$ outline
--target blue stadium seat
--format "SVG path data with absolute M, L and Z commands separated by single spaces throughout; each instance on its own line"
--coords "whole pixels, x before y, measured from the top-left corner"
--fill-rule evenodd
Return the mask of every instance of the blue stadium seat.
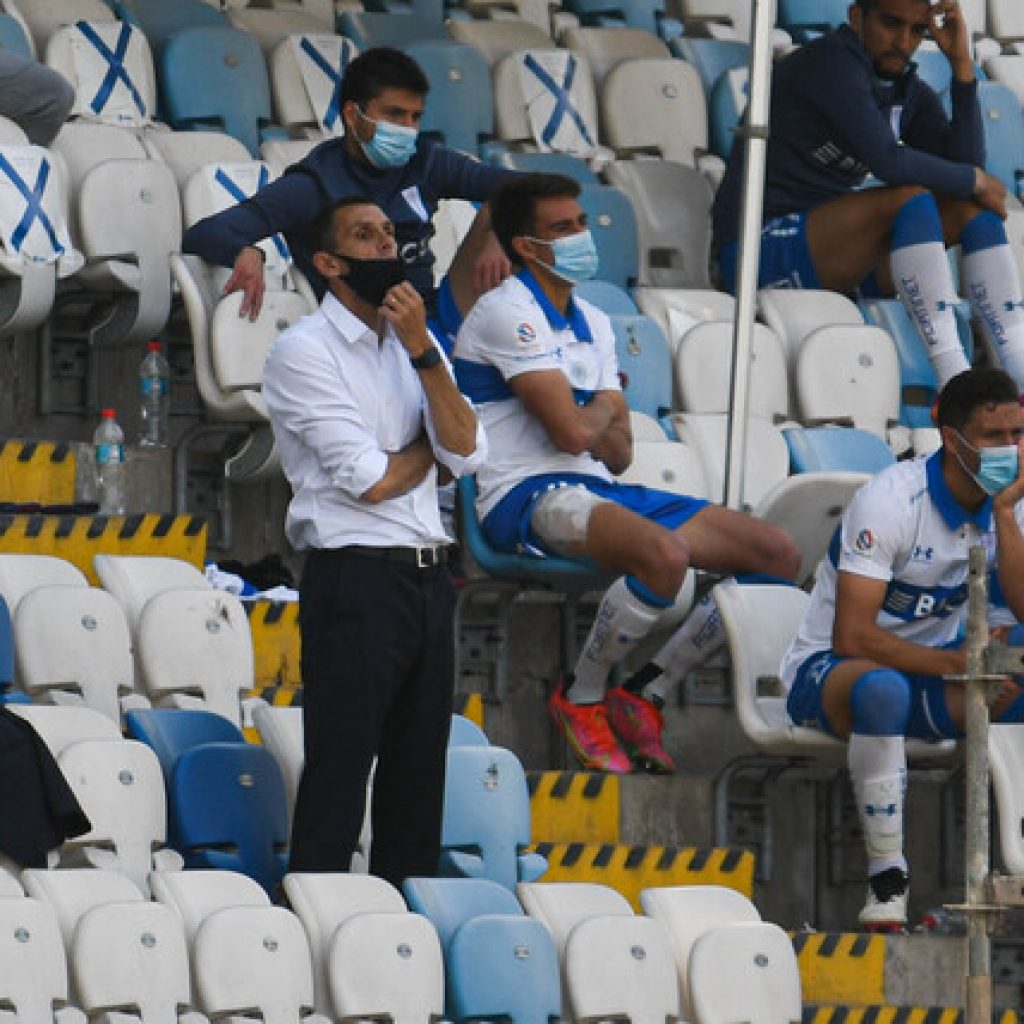
M 276 761 L 266 749 L 249 743 L 206 743 L 188 750 L 177 760 L 168 789 L 168 830 L 187 868 L 210 868 L 242 872 L 257 881 L 272 898 L 287 867 L 288 820 L 284 783 Z
M 28 59 L 33 59 L 31 45 L 18 21 L 11 14 L 2 13 L 0 17 L 0 47 L 13 52 Z
M 487 879 L 469 878 L 425 878 L 415 877 L 406 879 L 402 885 L 402 891 L 410 910 L 423 915 L 429 919 L 436 929 L 443 949 L 446 953 L 457 930 L 466 922 L 481 915 L 526 916 L 516 897 L 508 888 Z
M 668 344 L 658 323 L 644 314 L 611 316 L 611 322 L 615 335 L 616 349 L 623 392 L 630 409 L 643 413 L 659 421 L 667 430 L 671 429 L 669 418 L 672 411 L 672 362 Z
M 404 51 L 418 63 L 426 75 L 430 85 L 420 129 L 423 134 L 436 138 L 450 148 L 478 156 L 481 143 L 491 138 L 494 132 L 492 87 L 489 68 L 483 56 L 473 47 L 453 41 L 431 40 L 427 39 L 407 46 Z
M 230 23 L 224 14 L 203 0 L 107 0 L 119 19 L 137 25 L 145 35 L 156 60 L 159 56 L 171 35 L 189 28 L 207 26 L 229 28 Z
M 489 745 L 489 740 L 483 730 L 470 719 L 461 714 L 452 714 L 448 746 L 485 746 Z
M 408 15 L 434 22 L 439 26 L 443 23 L 445 15 L 444 4 L 443 0 L 366 0 L 363 6 L 367 12 Z
M 534 881 L 547 870 L 547 859 L 524 849 L 530 842 L 530 798 L 524 770 L 515 754 L 505 748 L 489 746 L 452 747 L 448 748 L 442 831 L 442 847 L 439 874 L 451 877 L 484 878 L 501 883 L 511 890 L 518 881 Z
M 791 34 L 795 41 L 804 42 L 817 35 L 833 29 L 846 22 L 849 5 L 848 0 L 780 0 L 777 21 L 778 26 Z
M 636 216 L 629 198 L 620 189 L 604 185 L 591 185 L 582 187 L 579 201 L 585 212 L 598 250 L 599 260 L 598 276 L 625 289 L 637 283 L 639 271 L 639 246 Z
M 870 432 L 850 427 L 816 427 L 785 430 L 784 435 L 790 454 L 792 473 L 821 472 L 860 472 L 874 474 L 897 461 L 892 449 L 880 438 Z
M 734 130 L 746 107 L 748 87 L 748 77 L 745 69 L 733 69 L 721 75 L 712 89 L 708 105 L 709 117 L 709 144 L 712 152 L 724 160 L 728 160 L 734 141 Z
M 354 42 L 361 52 L 376 46 L 389 46 L 401 49 L 428 39 L 452 41 L 442 22 L 412 14 L 399 16 L 385 13 L 366 11 L 362 12 L 345 10 L 340 15 L 340 32 Z
M 272 124 L 270 87 L 267 69 L 260 45 L 252 35 L 234 28 L 210 26 L 189 29 L 176 33 L 168 39 L 159 62 L 161 90 L 169 123 L 178 130 L 222 130 L 241 141 L 254 157 L 259 157 L 261 142 L 274 138 L 286 138 L 286 133 Z
M 723 74 L 729 70 L 748 66 L 750 59 L 750 48 L 747 43 L 736 40 L 726 40 L 683 36 L 670 42 L 670 48 L 674 54 L 694 66 L 699 74 L 706 97 L 710 100 L 713 88 Z
M 952 68 L 948 59 L 938 50 L 931 51 L 921 49 L 914 54 L 914 61 L 917 65 L 917 73 L 920 79 L 930 86 L 935 92 L 941 96 L 948 92 L 952 81 Z
M 165 782 L 169 783 L 176 763 L 186 751 L 205 743 L 246 742 L 240 729 L 221 714 L 199 709 L 145 708 L 129 710 L 125 715 L 126 731 L 129 738 L 140 740 L 153 749 L 160 763 Z
M 14 671 L 14 644 L 12 622 L 6 600 L 0 595 L 0 702 L 13 685 Z
M 981 109 L 985 135 L 986 157 L 986 171 L 1000 179 L 1013 194 L 1019 197 L 1024 193 L 1024 113 L 1014 92 L 1007 86 L 998 82 L 980 82 L 978 86 L 978 98 Z
M 600 185 L 598 176 L 583 159 L 567 153 L 511 150 L 499 150 L 490 161 L 511 169 L 530 172 L 563 174 L 576 180 L 582 185 Z
M 633 28 L 643 29 L 667 39 L 682 34 L 682 25 L 675 19 L 665 19 L 665 0 L 566 0 L 562 8 L 576 15 L 584 26 L 614 27 L 623 25 Z
M 593 279 L 575 286 L 574 291 L 575 296 L 584 299 L 600 309 L 609 316 L 630 316 L 638 314 L 639 310 L 629 293 L 618 286 L 603 280 Z

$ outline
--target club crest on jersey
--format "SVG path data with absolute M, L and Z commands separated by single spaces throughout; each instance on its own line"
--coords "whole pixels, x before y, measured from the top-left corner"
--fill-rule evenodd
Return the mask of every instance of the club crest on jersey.
M 526 345 L 533 344 L 536 340 L 537 336 L 535 328 L 529 322 L 522 322 L 517 325 L 515 331 L 517 339 L 521 344 Z
M 874 535 L 869 529 L 865 528 L 860 531 L 856 538 L 855 545 L 857 550 L 864 553 L 868 552 L 874 547 L 875 541 Z

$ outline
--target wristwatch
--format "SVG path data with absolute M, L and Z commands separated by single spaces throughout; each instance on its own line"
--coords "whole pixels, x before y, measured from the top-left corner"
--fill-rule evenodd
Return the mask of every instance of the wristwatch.
M 410 361 L 413 367 L 417 370 L 424 370 L 432 368 L 441 363 L 441 355 L 436 346 L 432 346 L 416 357 L 410 356 Z

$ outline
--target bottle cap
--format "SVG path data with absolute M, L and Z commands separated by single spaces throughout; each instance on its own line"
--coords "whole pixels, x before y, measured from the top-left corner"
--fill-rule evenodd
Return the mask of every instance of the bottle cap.
M 147 347 L 148 351 L 160 351 L 162 346 L 160 341 L 155 339 L 148 342 Z
M 104 408 L 101 413 L 101 417 L 105 419 L 113 419 L 115 416 L 115 410 L 112 408 Z

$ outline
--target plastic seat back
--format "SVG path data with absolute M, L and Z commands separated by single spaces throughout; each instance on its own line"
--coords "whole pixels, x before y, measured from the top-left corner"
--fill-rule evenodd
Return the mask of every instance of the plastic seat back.
M 980 82 L 978 90 L 978 97 L 985 132 L 986 170 L 999 179 L 1013 195 L 1020 197 L 1024 183 L 1024 112 L 1013 90 L 998 82 Z
M 575 298 L 586 300 L 611 317 L 618 316 L 634 316 L 640 312 L 635 302 L 628 292 L 618 286 L 606 281 L 592 279 L 574 287 L 573 293 Z
M 141 29 L 155 55 L 159 55 L 171 36 L 186 29 L 200 26 L 227 27 L 229 23 L 225 15 L 215 7 L 203 0 L 175 0 L 169 3 L 164 0 L 114 0 L 111 5 L 118 17 L 125 21 L 130 21 Z
M 34 59 L 35 55 L 30 40 L 18 20 L 9 13 L 2 13 L 0 17 L 0 47 L 27 59 Z
M 1003 54 L 987 58 L 984 62 L 984 69 L 990 78 L 1011 89 L 1020 104 L 1024 105 L 1024 54 L 1017 53 L 1013 54 Z
M 607 76 L 613 69 L 624 61 L 638 59 L 669 59 L 671 54 L 666 44 L 653 33 L 640 28 L 626 27 L 607 28 L 599 27 L 569 27 L 562 36 L 562 45 L 585 56 L 594 77 L 595 88 L 600 91 Z
M 581 921 L 570 934 L 565 951 L 565 972 L 574 1020 L 594 1020 L 626 1017 L 632 1024 L 662 1024 L 680 1017 L 680 997 L 675 963 L 665 929 L 660 922 L 639 916 L 631 918 L 598 916 Z
M 601 116 L 602 134 L 607 144 L 621 154 L 655 154 L 667 160 L 695 168 L 698 156 L 708 152 L 708 122 L 705 98 L 697 70 L 679 60 L 660 58 L 644 58 L 624 61 L 613 68 L 604 81 L 601 94 Z
M 845 295 L 827 290 L 780 288 L 765 288 L 758 292 L 758 315 L 765 324 L 772 329 L 783 343 L 787 365 L 793 368 L 803 340 L 814 330 L 825 325 L 841 324 L 858 326 L 863 323 L 863 318 L 856 304 Z
M 675 961 L 683 1016 L 691 1020 L 692 1006 L 689 995 L 689 958 L 693 945 L 700 936 L 713 927 L 735 922 L 760 922 L 761 918 L 757 909 L 747 897 L 735 890 L 716 885 L 670 886 L 644 889 L 639 896 L 645 914 L 664 926 Z
M 145 143 L 153 158 L 164 162 L 172 170 L 180 192 L 184 195 L 186 186 L 191 176 L 208 164 L 244 164 L 252 159 L 243 144 L 231 136 L 219 131 L 196 131 L 188 132 L 151 132 L 146 135 Z M 183 215 L 187 218 L 188 210 L 183 208 Z
M 178 1013 L 190 1008 L 190 988 L 188 955 L 180 921 L 170 909 L 157 902 L 109 904 L 92 909 L 83 916 L 75 932 L 71 955 L 71 968 L 77 992 L 86 1013 L 97 1013 L 109 1007 L 133 1007 L 145 1024 L 177 1024 Z
M 517 51 L 550 49 L 554 46 L 550 35 L 535 25 L 520 18 L 502 19 L 498 20 L 482 19 L 448 21 L 447 32 L 457 41 L 472 46 L 483 55 L 489 67 L 494 69 L 502 59 Z M 348 15 L 342 14 L 343 31 L 349 35 L 345 29 Z M 496 99 L 501 102 L 501 90 L 496 88 Z
M 253 719 L 263 744 L 275 758 L 281 771 L 287 794 L 290 821 L 293 811 L 304 762 L 303 710 L 298 707 L 276 707 L 259 704 L 253 709 Z
M 795 1024 L 802 1019 L 801 981 L 796 955 L 791 941 L 784 931 L 776 925 L 763 922 L 730 923 L 710 930 L 697 939 L 691 951 L 689 963 L 690 990 L 695 1017 L 704 1024 L 727 1024 L 740 1020 L 754 1024 Z
M 708 498 L 708 489 L 699 455 L 689 446 L 679 442 L 669 441 L 663 436 L 657 440 L 637 440 L 634 431 L 633 459 L 626 471 L 619 476 L 620 482 L 628 484 L 637 484 L 664 491 L 701 498 Z
M 485 732 L 472 720 L 460 714 L 452 714 L 448 746 L 488 746 L 490 742 Z
M 672 41 L 672 50 L 685 61 L 696 69 L 703 85 L 705 96 L 709 98 L 715 85 L 723 74 L 733 69 L 746 67 L 750 60 L 750 45 L 740 41 L 714 39 L 685 35 Z
M 14 650 L 14 637 L 12 621 L 5 599 L 0 595 L 0 694 L 6 693 L 13 684 L 15 659 Z
M 732 321 L 735 313 L 735 299 L 727 293 L 709 289 L 674 289 L 640 286 L 633 291 L 640 310 L 658 322 L 666 336 L 674 360 L 676 356 L 682 339 L 688 331 L 698 324 L 710 321 Z
M 156 556 L 124 556 L 100 554 L 94 556 L 93 564 L 101 585 L 120 602 L 126 613 L 131 633 L 135 636 L 142 610 L 150 599 L 157 594 L 170 589 L 182 589 L 211 588 L 202 572 L 193 565 L 181 559 Z
M 180 130 L 193 130 L 197 128 L 220 128 L 243 143 L 252 156 L 258 156 L 260 142 L 272 124 L 269 77 L 260 45 L 253 37 L 238 29 L 209 26 L 193 28 L 178 32 L 168 39 L 161 56 L 160 82 L 170 124 Z
M 889 427 L 898 420 L 900 383 L 898 359 L 892 337 L 878 327 L 826 326 L 813 332 L 803 341 L 796 367 L 797 403 L 803 420 L 808 426 L 829 421 L 843 422 L 871 432 L 885 440 Z
M 332 935 L 326 966 L 334 1018 L 339 1019 L 378 1019 L 384 1017 L 395 1024 L 420 1024 L 424 1020 L 440 1019 L 444 1009 L 445 969 L 437 933 L 426 918 L 403 911 L 387 913 L 360 913 L 345 920 Z
M 831 30 L 846 22 L 848 6 L 844 0 L 780 0 L 778 15 L 778 25 L 801 38 L 806 38 L 809 31 L 820 33 Z
M 346 37 L 352 40 L 361 52 L 374 47 L 385 46 L 399 48 L 427 39 L 449 39 L 443 24 L 431 18 L 408 14 L 397 17 L 389 13 L 353 10 L 343 10 L 340 14 L 340 31 Z
M 851 427 L 820 427 L 785 430 L 785 439 L 790 452 L 792 471 L 797 473 L 842 471 L 873 474 L 896 462 L 892 449 L 876 435 Z
M 516 892 L 527 914 L 545 924 L 552 935 L 559 959 L 563 960 L 570 935 L 578 924 L 592 917 L 634 917 L 634 911 L 626 898 L 616 890 L 603 884 L 583 882 L 524 882 L 517 885 Z
M 125 714 L 127 736 L 145 743 L 157 756 L 166 784 L 170 781 L 175 764 L 184 752 L 205 743 L 220 742 L 246 742 L 239 727 L 220 714 L 200 709 L 148 708 L 130 710 Z
M 332 33 L 293 33 L 276 45 L 270 57 L 269 65 L 275 114 L 278 122 L 292 134 L 309 134 L 317 137 L 344 135 L 339 99 L 341 80 L 348 65 L 358 52 L 353 41 Z
M 994 722 L 989 727 L 989 763 L 997 809 L 998 831 L 1003 865 L 1008 873 L 1016 875 L 1024 874 L 1024 803 L 1022 799 L 1020 781 L 1024 763 L 1024 725 Z
M 639 248 L 637 218 L 630 199 L 621 189 L 607 185 L 583 186 L 578 199 L 585 212 L 598 250 L 599 262 L 598 277 L 625 289 L 637 281 L 639 273 Z
M 31 32 L 36 54 L 45 54 L 47 44 L 51 36 L 62 27 L 79 20 L 94 21 L 113 21 L 112 11 L 102 0 L 34 0 L 30 3 L 21 3 L 17 5 L 18 15 Z
M 93 709 L 84 706 L 66 707 L 54 707 L 30 704 L 13 706 L 10 710 L 30 723 L 56 758 L 70 744 L 88 739 L 116 740 L 122 738 L 118 726 L 112 719 Z
M 672 366 L 666 338 L 655 320 L 642 314 L 615 315 L 610 318 L 615 336 L 616 353 L 623 394 L 630 408 L 647 414 L 660 421 L 670 414 L 672 406 Z
M 241 6 L 236 4 L 229 6 L 226 13 L 231 26 L 257 40 L 268 59 L 275 48 L 292 33 L 327 33 L 334 29 L 334 19 L 303 9 L 301 5 L 293 5 L 288 8 L 276 9 L 272 6 Z
M 1024 10 L 1013 0 L 988 0 L 988 29 L 992 36 L 1001 41 L 1010 41 L 1024 38 Z
M 402 885 L 402 892 L 410 909 L 428 918 L 436 930 L 446 957 L 453 938 L 463 924 L 482 915 L 523 916 L 523 909 L 513 892 L 501 884 L 482 878 L 424 878 L 407 878 Z
M 36 587 L 56 584 L 87 587 L 88 581 L 80 569 L 71 562 L 54 556 L 4 553 L 0 555 L 0 592 L 13 616 L 22 597 Z
M 749 71 L 744 67 L 726 71 L 718 80 L 712 90 L 709 101 L 710 137 L 711 151 L 724 160 L 728 160 L 735 137 L 735 129 L 745 109 L 749 87 Z
M 605 172 L 609 183 L 622 190 L 629 198 L 636 214 L 640 257 L 639 280 L 644 285 L 672 288 L 706 288 L 710 286 L 708 267 L 710 255 L 710 213 L 712 194 L 706 178 L 692 167 L 666 160 L 627 160 L 610 163 Z
M 78 700 L 120 723 L 119 696 L 132 693 L 133 672 L 128 628 L 122 608 L 113 596 L 98 588 L 57 585 L 35 588 L 19 604 L 15 619 L 15 631 L 19 678 L 23 689 L 46 700 Z
M 154 899 L 173 909 L 182 922 L 187 944 L 192 948 L 199 927 L 206 918 L 223 909 L 239 906 L 270 907 L 270 900 L 265 890 L 249 876 L 232 870 L 209 869 L 195 869 L 181 872 L 161 872 L 153 875 L 152 886 Z
M 249 622 L 240 601 L 228 593 L 207 588 L 203 590 L 172 590 L 156 595 L 146 605 L 140 618 L 137 642 L 138 661 L 146 690 L 155 701 L 176 694 L 199 696 L 205 708 L 223 715 L 236 725 L 240 723 L 240 695 L 253 688 L 253 649 Z
M 0 899 L 0 1003 L 13 1006 L 16 1021 L 48 1022 L 54 1020 L 54 1010 L 68 998 L 68 983 L 65 955 L 57 922 L 51 909 L 42 901 L 28 897 Z
M 213 1017 L 257 1011 L 264 1024 L 294 1024 L 313 1003 L 312 976 L 307 945 L 301 924 L 294 915 L 280 907 L 233 907 L 216 912 L 201 923 L 195 936 L 194 961 L 197 993 L 201 1009 Z
M 168 793 L 173 835 L 188 868 L 207 867 L 241 872 L 253 878 L 269 893 L 273 893 L 284 872 L 288 837 L 287 803 L 280 772 L 271 754 L 259 746 L 234 743 L 209 743 L 188 750 L 177 760 Z

